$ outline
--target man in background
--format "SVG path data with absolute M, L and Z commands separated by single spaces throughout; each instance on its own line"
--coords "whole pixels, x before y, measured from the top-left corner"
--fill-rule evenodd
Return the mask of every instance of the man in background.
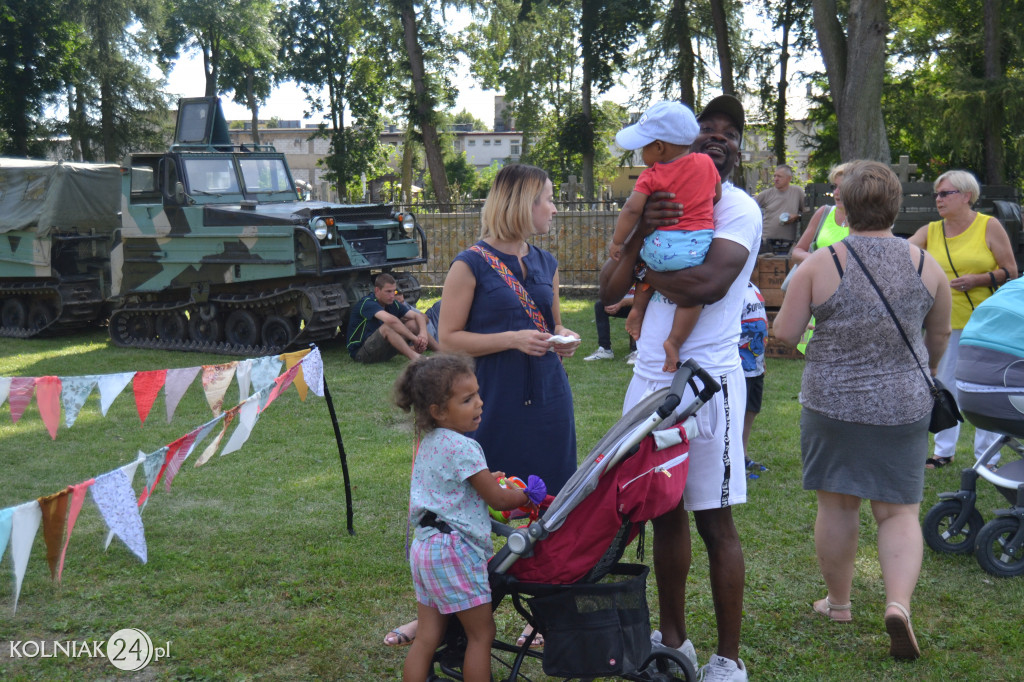
M 773 240 L 795 243 L 805 200 L 804 188 L 791 184 L 793 176 L 792 168 L 784 164 L 776 167 L 773 177 L 773 187 L 767 189 L 758 194 L 755 200 L 762 213 L 762 239 L 766 242 Z

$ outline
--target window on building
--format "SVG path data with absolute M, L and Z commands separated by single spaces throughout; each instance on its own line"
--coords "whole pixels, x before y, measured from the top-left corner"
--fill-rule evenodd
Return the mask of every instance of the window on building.
M 486 139 L 484 140 L 483 141 L 483 146 L 490 146 L 492 140 Z
M 472 147 L 475 146 L 476 146 L 476 140 L 472 140 L 472 139 L 468 141 L 468 146 Z
M 500 146 L 502 145 L 502 141 L 501 139 L 497 139 L 494 141 L 494 145 L 496 146 Z
M 517 156 L 521 153 L 520 150 L 520 146 L 519 142 L 514 141 L 510 143 L 510 151 L 513 156 Z

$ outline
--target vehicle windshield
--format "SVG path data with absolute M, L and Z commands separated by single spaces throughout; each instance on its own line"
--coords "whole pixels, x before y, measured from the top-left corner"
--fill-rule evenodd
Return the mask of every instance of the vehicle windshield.
M 184 157 L 183 161 L 190 191 L 194 193 L 213 194 L 238 194 L 240 191 L 234 165 L 230 157 L 214 158 L 190 158 Z
M 283 158 L 260 158 L 239 158 L 239 162 L 245 187 L 245 193 L 275 193 L 286 192 L 294 194 L 295 190 Z

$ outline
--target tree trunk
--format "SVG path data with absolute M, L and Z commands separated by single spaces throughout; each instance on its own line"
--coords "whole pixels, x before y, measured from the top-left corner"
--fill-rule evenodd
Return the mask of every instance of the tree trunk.
M 412 205 L 413 198 L 412 187 L 412 166 L 414 153 L 413 150 L 413 138 L 411 126 L 407 126 L 403 147 L 403 153 L 401 169 L 401 195 L 404 201 L 405 206 L 408 207 Z
M 249 108 L 251 112 L 251 124 L 253 144 L 257 146 L 260 144 L 259 126 L 259 104 L 255 95 L 254 88 L 255 71 L 254 67 L 246 67 L 246 97 Z
M 721 74 L 721 86 L 723 94 L 735 94 L 735 90 L 731 49 L 729 39 L 729 29 L 723 0 L 712 0 L 710 2 Z
M 789 32 L 792 21 L 792 0 L 786 0 L 783 13 L 780 61 L 779 65 L 780 73 L 774 125 L 774 148 L 777 164 L 786 163 L 786 111 L 788 80 L 787 82 L 789 51 Z
M 981 109 L 984 121 L 985 182 L 989 184 L 1004 184 L 1005 155 L 1002 137 L 1002 130 L 1004 123 L 1004 104 L 1001 85 L 1003 75 L 1000 60 L 1001 45 L 1000 16 L 1000 0 L 984 0 L 983 16 L 984 28 L 984 75 L 987 98 Z
M 594 200 L 594 133 L 592 111 L 592 82 L 594 70 L 593 65 L 594 60 L 592 35 L 594 36 L 597 12 L 584 1 L 581 14 L 581 50 L 583 58 L 582 63 L 581 96 L 581 112 L 583 119 L 581 147 L 582 151 L 582 179 L 584 199 L 589 205 Z
M 673 39 L 675 43 L 677 58 L 675 70 L 680 89 L 680 100 L 695 110 L 695 94 L 694 87 L 695 65 L 694 66 L 695 56 L 693 52 L 686 0 L 673 0 L 673 15 L 675 19 Z
M 838 20 L 835 0 L 813 0 L 814 21 L 828 78 L 838 123 L 840 156 L 842 160 L 869 159 L 887 163 L 891 160 L 881 107 L 881 99 L 885 61 L 886 34 L 888 27 L 884 0 L 850 0 L 848 16 L 849 34 L 845 34 Z
M 432 118 L 432 98 L 427 88 L 423 53 L 419 41 L 414 4 L 409 0 L 400 3 L 405 46 L 409 60 L 415 100 L 414 107 L 421 132 L 427 165 L 430 173 L 433 189 L 441 211 L 448 211 L 450 204 L 450 194 L 437 131 Z

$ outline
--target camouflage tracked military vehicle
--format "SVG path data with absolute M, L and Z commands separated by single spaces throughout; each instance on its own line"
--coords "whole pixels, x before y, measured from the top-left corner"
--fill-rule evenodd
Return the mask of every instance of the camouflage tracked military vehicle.
M 351 302 L 372 290 L 371 274 L 426 262 L 426 238 L 411 214 L 400 215 L 383 205 L 343 205 L 300 200 L 284 155 L 267 146 L 233 146 L 218 98 L 193 98 L 180 101 L 174 144 L 167 154 L 132 154 L 121 167 L 101 167 L 103 174 L 91 191 L 103 228 L 76 222 L 83 196 L 57 200 L 69 214 L 67 225 L 50 221 L 5 232 L 0 222 L 0 272 L 3 322 L 0 334 L 23 337 L 107 317 L 110 337 L 117 345 L 241 354 L 272 353 L 291 346 L 332 337 L 343 324 Z M 394 273 L 410 304 L 419 298 L 419 284 L 410 273 Z M 121 217 L 117 231 L 117 205 L 108 206 L 111 172 L 117 172 Z M 58 168 L 73 168 L 76 164 L 48 164 Z
M 110 289 L 110 255 L 120 228 L 121 168 L 112 164 L 82 164 L 0 158 L 0 336 L 25 337 L 77 328 L 106 319 Z

